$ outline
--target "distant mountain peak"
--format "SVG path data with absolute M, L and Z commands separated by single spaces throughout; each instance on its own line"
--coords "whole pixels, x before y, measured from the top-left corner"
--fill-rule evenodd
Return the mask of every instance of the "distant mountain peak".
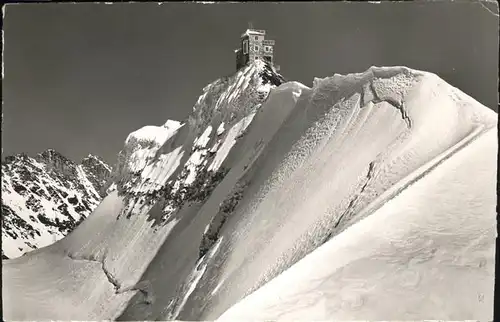
M 81 164 L 84 165 L 95 164 L 103 167 L 109 171 L 111 171 L 111 167 L 104 161 L 104 159 L 99 156 L 91 154 L 89 154 L 89 155 L 82 159 Z
M 25 160 L 32 159 L 25 153 L 17 153 L 17 154 L 6 156 L 3 161 L 2 164 L 8 164 L 14 162 L 18 160 Z
M 21 153 L 11 156 L 7 156 L 2 164 L 2 214 L 3 218 L 2 233 L 3 244 L 2 249 L 4 256 L 9 258 L 16 257 L 28 251 L 48 245 L 63 237 L 78 225 L 98 204 L 103 196 L 103 188 L 109 176 L 111 169 L 101 158 L 93 155 L 82 160 L 82 164 L 78 165 L 54 149 L 48 149 L 31 157 L 25 153 Z
M 104 160 L 100 157 L 96 155 L 90 153 L 85 157 L 84 156 L 83 160 L 88 159 L 94 159 L 102 161 Z
M 48 149 L 38 154 L 37 153 L 36 157 L 44 159 L 59 159 L 71 161 L 69 159 L 54 149 Z

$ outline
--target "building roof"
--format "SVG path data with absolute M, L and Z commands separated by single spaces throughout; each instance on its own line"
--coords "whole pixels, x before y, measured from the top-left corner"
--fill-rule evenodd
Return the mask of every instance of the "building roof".
M 248 29 L 240 36 L 243 37 L 247 35 L 265 35 L 265 30 L 249 29 Z

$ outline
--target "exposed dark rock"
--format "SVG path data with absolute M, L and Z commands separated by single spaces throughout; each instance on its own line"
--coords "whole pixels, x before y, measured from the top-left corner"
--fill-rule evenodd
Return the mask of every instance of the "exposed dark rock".
M 109 175 L 109 167 L 97 157 L 91 156 L 83 160 L 81 167 L 54 150 L 48 150 L 31 158 L 26 154 L 20 154 L 6 157 L 2 164 L 2 193 L 15 193 L 24 198 L 24 203 L 12 207 L 2 200 L 2 235 L 13 239 L 22 240 L 27 247 L 20 247 L 20 251 L 38 248 L 36 237 L 43 234 L 31 225 L 39 222 L 46 226 L 49 233 L 54 234 L 60 238 L 59 232 L 66 234 L 76 227 L 93 209 L 102 197 L 95 194 L 94 189 L 88 187 L 87 180 L 91 182 L 97 191 L 106 180 Z M 28 211 L 34 213 L 27 215 L 26 220 L 17 214 L 16 211 Z M 74 218 L 74 214 L 66 203 L 70 204 L 79 216 Z M 43 200 L 49 201 L 48 206 Z
M 202 237 L 202 240 L 199 249 L 199 258 L 203 257 L 215 243 L 219 237 L 220 232 L 223 226 L 229 217 L 235 210 L 239 202 L 243 197 L 243 193 L 248 185 L 250 183 L 246 182 L 237 184 L 233 190 L 224 200 L 220 205 L 218 213 L 213 217 L 206 232 Z
M 28 198 L 29 199 L 25 201 L 26 207 L 34 212 L 38 212 L 42 207 L 42 206 L 39 200 L 35 198 L 33 197 L 35 196 L 31 196 Z
M 15 214 L 15 212 L 7 205 L 2 202 L 1 208 L 2 212 L 2 232 L 10 236 L 14 239 L 16 239 L 20 237 L 25 238 L 34 237 L 36 234 L 41 235 L 34 227 L 24 220 Z
M 4 162 L 1 163 L 3 164 L 8 164 L 13 162 L 17 159 L 16 158 L 15 156 L 9 156 L 5 157 Z
M 83 159 L 81 163 L 84 171 L 87 175 L 87 177 L 101 197 L 105 197 L 105 190 L 104 188 L 108 181 L 110 177 L 111 173 L 109 167 L 102 159 L 96 156 L 90 155 Z
M 37 186 L 32 186 L 30 189 L 31 192 L 41 197 L 42 196 L 41 189 Z
M 72 196 L 74 197 L 71 197 L 67 199 L 70 204 L 75 205 L 79 203 L 77 202 L 79 202 L 77 197 L 76 196 Z
M 27 191 L 26 187 L 22 185 L 15 182 L 12 183 L 12 184 L 14 191 L 15 191 L 23 196 L 26 191 Z
M 260 73 L 260 77 L 262 78 L 264 84 L 270 83 L 275 86 L 278 86 L 286 82 L 282 75 L 278 74 L 270 64 L 266 62 L 264 70 Z

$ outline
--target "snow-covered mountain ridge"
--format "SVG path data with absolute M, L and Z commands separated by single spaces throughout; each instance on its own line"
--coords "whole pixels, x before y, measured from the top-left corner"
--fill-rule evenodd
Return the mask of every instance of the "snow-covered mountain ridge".
M 259 61 L 230 76 L 218 79 L 206 86 L 193 108 L 193 111 L 185 123 L 169 120 L 163 126 L 146 126 L 130 134 L 125 141 L 125 147 L 119 154 L 114 176 L 118 178 L 116 186 L 111 187 L 110 192 L 115 188 L 129 198 L 133 196 L 140 204 L 132 203 L 124 210 L 129 216 L 134 212 L 129 210 L 156 199 L 161 195 L 168 197 L 163 211 L 165 217 L 186 201 L 203 201 L 227 171 L 221 166 L 237 137 L 242 135 L 263 102 L 267 97 L 271 89 L 281 84 L 285 80 L 269 66 Z M 180 136 L 184 136 L 183 149 L 175 141 Z M 224 140 L 225 128 L 233 128 Z M 177 176 L 178 180 L 168 180 Z
M 113 182 L 100 206 L 76 229 L 58 243 L 4 263 L 4 312 L 9 319 L 213 320 L 219 318 L 240 320 L 251 312 L 256 319 L 303 318 L 314 297 L 314 319 L 383 320 L 387 305 L 398 307 L 391 319 L 491 319 L 491 311 L 494 252 L 495 204 L 492 160 L 496 159 L 496 114 L 435 75 L 402 67 L 373 67 L 364 73 L 315 79 L 312 89 L 293 81 L 274 87 L 264 83 L 264 78 L 281 79 L 272 69 L 256 62 L 233 75 L 207 85 L 186 122 L 169 121 L 161 126 L 147 126 L 130 134 L 114 168 Z M 321 297 L 331 283 L 343 283 L 338 297 Z M 256 300 L 253 291 L 276 301 L 272 308 Z M 296 285 L 288 289 L 283 304 L 275 285 Z M 472 301 L 463 292 L 482 293 L 482 302 Z M 453 180 L 453 174 L 466 168 L 472 175 Z M 306 287 L 316 279 L 323 288 L 317 293 Z M 39 296 L 54 284 L 63 285 L 46 297 Z M 384 218 L 374 231 L 363 223 Z M 365 239 L 352 237 L 357 227 L 363 227 Z M 411 262 L 411 269 L 428 268 L 412 275 L 404 275 Z M 445 307 L 434 303 L 436 298 L 450 298 Z M 378 303 L 376 295 L 386 288 L 391 290 Z M 45 280 L 34 282 L 32 276 L 44 271 Z M 312 281 L 296 267 L 309 267 Z M 382 265 L 389 265 L 391 274 L 380 274 Z M 454 285 L 460 285 L 460 292 L 445 294 Z M 337 263 L 334 254 L 351 254 Z M 443 242 L 442 230 L 454 241 L 450 243 Z M 326 256 L 322 264 L 314 254 L 319 251 Z M 261 309 L 252 313 L 246 301 Z M 374 262 L 378 265 L 366 265 L 365 254 Z M 283 280 L 282 276 L 298 276 L 297 280 Z M 457 281 L 472 281 L 465 288 Z M 475 227 L 456 232 L 455 227 Z M 438 200 L 424 191 L 434 191 Z M 393 224 L 384 231 L 385 221 Z M 439 198 L 446 201 L 435 208 Z M 474 181 L 474 175 L 486 180 Z M 353 289 L 348 281 L 357 281 Z M 61 310 L 61 300 L 68 309 Z M 31 310 L 15 309 L 20 305 Z M 427 287 L 442 283 L 440 288 Z
M 21 154 L 6 157 L 2 165 L 2 258 L 13 258 L 31 250 L 46 246 L 63 237 L 71 231 L 92 212 L 104 196 L 102 189 L 108 179 L 111 169 L 103 160 L 96 156 L 90 155 L 83 159 L 78 165 L 54 150 L 48 149 L 32 158 L 25 154 Z

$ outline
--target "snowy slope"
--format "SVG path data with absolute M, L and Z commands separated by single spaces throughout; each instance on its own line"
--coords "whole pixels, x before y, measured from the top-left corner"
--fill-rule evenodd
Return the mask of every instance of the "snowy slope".
M 148 126 L 130 134 L 114 168 L 113 181 L 107 196 L 88 219 L 64 239 L 48 247 L 17 259 L 4 262 L 4 310 L 10 319 L 38 319 L 207 320 L 216 319 L 234 304 L 261 287 L 316 249 L 322 250 L 368 219 L 377 218 L 382 209 L 412 191 L 417 184 L 433 185 L 441 168 L 486 136 L 496 125 L 496 114 L 435 75 L 402 67 L 372 68 L 361 74 L 341 75 L 315 80 L 312 89 L 293 81 L 286 83 L 272 69 L 257 62 L 228 77 L 222 78 L 206 86 L 185 123 L 170 121 L 161 126 Z M 481 224 L 494 223 L 494 200 L 474 198 L 493 194 L 489 185 L 478 185 L 470 196 L 473 204 L 483 208 Z M 487 317 L 491 312 L 472 302 L 458 317 Z M 412 316 L 417 320 L 425 314 L 445 317 L 453 316 L 451 306 L 440 311 L 434 307 L 425 312 L 416 310 Z M 33 274 L 39 269 L 49 269 L 58 266 L 41 281 L 33 281 Z M 78 303 L 78 308 L 56 309 L 58 299 Z M 454 189 L 444 189 L 443 198 L 464 198 Z M 391 226 L 391 231 L 411 234 L 420 230 Z M 376 319 L 385 313 L 371 310 L 360 318 Z M 227 316 L 240 316 L 247 306 L 243 303 Z M 472 154 L 464 157 L 471 164 L 483 162 Z M 491 301 L 493 292 L 484 288 L 483 301 Z M 262 303 L 258 303 L 263 314 L 274 314 Z M 466 258 L 475 256 L 473 247 L 462 253 Z M 489 262 L 494 255 L 490 248 L 483 255 Z M 415 304 L 410 301 L 402 303 L 401 312 Z M 68 286 L 56 290 L 49 287 L 60 282 Z M 485 267 L 484 278 L 492 278 L 492 270 Z M 41 290 L 50 293 L 50 297 L 40 297 Z M 416 209 L 426 209 L 414 199 Z M 497 149 L 478 144 L 478 149 Z M 494 173 L 494 168 L 487 164 L 485 170 Z M 375 225 L 369 234 L 378 235 Z M 457 304 L 464 299 L 457 294 Z M 30 307 L 22 311 L 15 307 Z M 370 274 L 365 279 L 373 282 Z
M 492 173 L 496 166 L 497 146 L 497 131 L 492 129 L 462 149 L 420 180 L 383 205 L 380 209 L 317 249 L 270 282 L 232 307 L 217 320 L 226 321 L 302 320 L 415 320 L 432 319 L 455 320 L 492 320 L 493 312 L 495 230 L 496 176 Z
M 7 303 L 7 311 L 21 319 L 30 318 L 34 313 L 37 318 L 66 319 L 75 316 L 86 319 L 103 319 L 116 317 L 121 311 L 116 305 L 120 301 L 137 293 L 143 302 L 150 303 L 149 295 L 150 283 L 139 281 L 143 273 L 181 218 L 177 213 L 183 205 L 196 207 L 208 197 L 222 176 L 224 170 L 215 171 L 207 169 L 215 157 L 214 149 L 225 140 L 225 128 L 238 127 L 236 134 L 240 135 L 246 125 L 238 119 L 259 108 L 271 88 L 283 80 L 267 66 L 257 63 L 239 71 L 234 75 L 220 79 L 207 86 L 195 105 L 191 117 L 184 123 L 169 121 L 161 126 L 147 126 L 129 135 L 112 174 L 114 183 L 107 189 L 108 195 L 89 218 L 66 238 L 40 251 L 15 260 L 4 262 L 4 277 L 12 274 L 4 293 L 14 301 L 22 301 L 24 307 L 34 307 L 33 311 L 18 311 Z M 59 271 L 46 275 L 44 283 L 55 284 L 62 283 L 75 265 L 86 262 L 94 262 L 95 275 L 91 282 L 85 275 L 71 273 L 73 282 L 83 286 L 78 289 L 70 288 L 41 301 L 29 294 L 36 294 L 40 288 L 35 284 L 20 288 L 18 283 L 23 283 L 31 272 L 19 269 L 27 259 L 33 267 L 56 265 Z M 72 299 L 88 311 L 72 310 L 49 311 L 59 298 Z M 211 132 L 209 142 L 203 135 L 210 123 L 216 131 Z M 193 170 L 197 171 L 196 180 L 190 184 L 186 179 Z M 48 262 L 43 253 L 57 253 L 62 255 L 59 259 L 53 255 Z M 218 166 L 223 166 L 224 154 L 217 157 Z M 108 293 L 110 289 L 114 290 L 113 297 Z M 189 271 L 192 266 L 188 265 L 184 271 Z M 235 140 L 233 130 L 230 140 Z M 110 297 L 106 302 L 102 297 Z M 198 245 L 193 244 L 197 251 Z
M 2 251 L 3 257 L 13 258 L 19 256 L 28 251 L 49 245 L 65 236 L 93 211 L 104 196 L 100 190 L 104 185 L 109 176 L 111 170 L 109 166 L 98 157 L 90 155 L 82 160 L 81 164 L 77 165 L 54 150 L 49 149 L 32 158 L 24 154 L 8 157 L 2 165 Z
M 238 300 L 261 286 L 308 253 L 362 218 L 373 213 L 380 206 L 441 161 L 441 154 L 452 153 L 454 147 L 474 139 L 496 123 L 496 115 L 447 84 L 434 75 L 400 68 L 381 69 L 373 68 L 365 74 L 333 77 L 316 81 L 311 91 L 303 91 L 293 110 L 261 153 L 255 164 L 240 179 L 233 195 L 219 208 L 209 232 L 214 231 L 207 239 L 213 240 L 222 235 L 224 239 L 212 261 L 211 269 L 206 270 L 179 316 L 184 319 L 215 319 Z M 248 140 L 255 133 L 255 142 L 264 126 L 253 123 L 256 133 L 248 132 Z M 495 204 L 486 204 L 492 212 Z M 213 288 L 218 290 L 212 295 Z

